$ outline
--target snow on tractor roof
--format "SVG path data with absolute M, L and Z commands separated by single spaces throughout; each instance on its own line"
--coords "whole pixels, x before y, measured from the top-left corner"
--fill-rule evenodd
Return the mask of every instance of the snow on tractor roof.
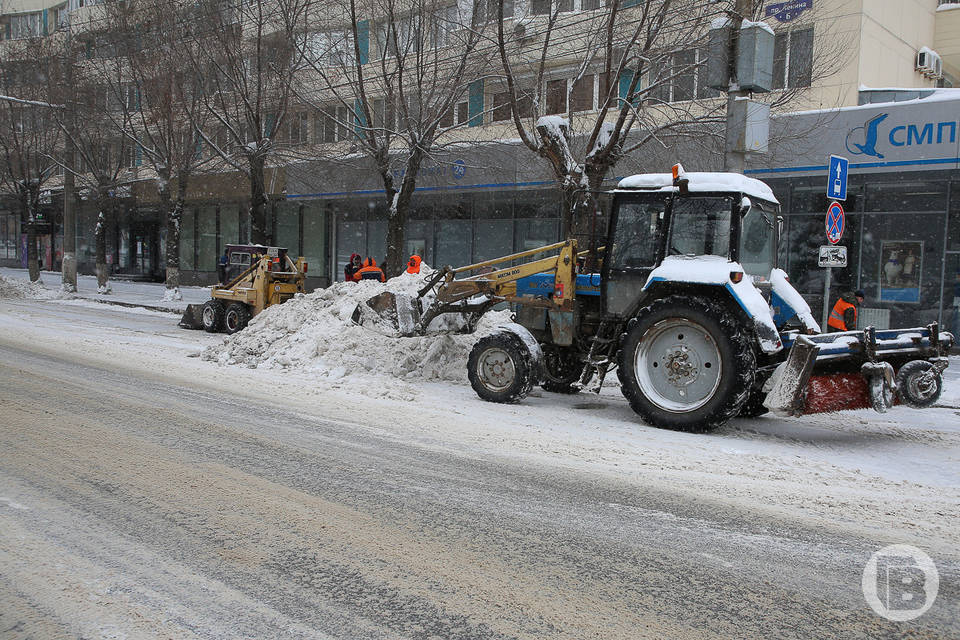
M 716 172 L 685 172 L 682 176 L 689 180 L 688 186 L 689 192 L 737 192 L 766 201 L 779 204 L 771 189 L 764 183 L 756 179 L 734 173 Z M 631 176 L 622 179 L 618 185 L 619 189 L 674 190 L 673 177 L 671 173 L 651 173 Z

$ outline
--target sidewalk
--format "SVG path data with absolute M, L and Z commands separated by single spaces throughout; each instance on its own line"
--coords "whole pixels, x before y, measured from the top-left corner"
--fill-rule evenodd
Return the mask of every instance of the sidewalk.
M 163 299 L 166 289 L 163 283 L 110 280 L 112 294 L 98 295 L 96 276 L 78 275 L 78 286 L 77 297 L 98 302 L 123 306 L 138 307 L 173 313 L 182 314 L 188 304 L 201 304 L 210 299 L 210 289 L 206 287 L 179 287 L 183 300 L 169 301 Z M 44 287 L 52 291 L 59 291 L 62 283 L 62 276 L 61 272 L 41 271 L 41 280 Z M 28 269 L 0 268 L 0 276 L 29 281 Z

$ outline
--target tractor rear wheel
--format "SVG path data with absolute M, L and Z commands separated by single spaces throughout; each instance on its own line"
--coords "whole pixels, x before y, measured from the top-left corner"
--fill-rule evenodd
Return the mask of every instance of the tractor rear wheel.
M 674 295 L 654 302 L 640 311 L 635 321 L 631 321 L 619 354 L 618 370 L 622 391 L 633 409 L 643 420 L 655 426 L 691 432 L 704 432 L 714 429 L 738 414 L 749 396 L 756 374 L 756 358 L 747 331 L 730 311 L 720 304 L 692 296 Z
M 233 302 L 227 308 L 224 317 L 224 329 L 227 334 L 234 334 L 246 327 L 250 319 L 251 315 L 249 307 L 247 304 L 240 302 Z
M 219 299 L 212 299 L 203 304 L 201 315 L 201 320 L 204 330 L 211 333 L 215 333 L 221 331 L 223 327 L 224 315 L 224 305 Z
M 521 338 L 511 332 L 500 332 L 480 339 L 474 346 L 468 360 L 468 377 L 472 387 L 481 399 L 501 403 L 512 403 L 520 401 L 527 396 L 532 388 L 536 375 L 531 354 Z

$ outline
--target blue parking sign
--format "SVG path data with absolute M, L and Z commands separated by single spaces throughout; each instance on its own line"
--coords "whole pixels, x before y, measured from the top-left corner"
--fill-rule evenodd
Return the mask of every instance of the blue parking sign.
M 830 158 L 827 191 L 827 197 L 832 200 L 845 201 L 847 192 L 848 159 L 838 156 L 832 155 Z

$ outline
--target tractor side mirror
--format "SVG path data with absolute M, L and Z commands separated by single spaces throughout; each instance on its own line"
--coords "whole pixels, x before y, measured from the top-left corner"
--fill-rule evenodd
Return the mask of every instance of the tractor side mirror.
M 750 211 L 752 207 L 752 203 L 748 196 L 743 196 L 740 204 L 741 212 L 740 210 L 741 217 L 745 217 Z

